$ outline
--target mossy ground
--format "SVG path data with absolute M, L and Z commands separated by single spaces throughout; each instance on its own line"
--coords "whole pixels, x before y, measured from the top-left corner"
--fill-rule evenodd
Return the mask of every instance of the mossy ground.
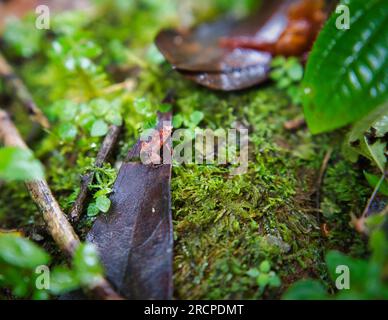
M 231 125 L 236 120 L 250 127 L 250 157 L 248 173 L 231 177 L 229 167 L 192 165 L 174 168 L 174 176 L 172 186 L 175 235 L 175 298 L 203 298 L 207 299 L 242 298 L 278 298 L 284 290 L 297 279 L 311 277 L 328 280 L 323 259 L 327 247 L 364 252 L 364 244 L 349 226 L 349 212 L 359 211 L 369 192 L 357 170 L 352 170 L 352 164 L 341 158 L 340 151 L 341 143 L 337 136 L 330 135 L 312 138 L 306 129 L 290 132 L 284 129 L 284 122 L 300 115 L 302 111 L 299 107 L 292 106 L 284 94 L 270 86 L 233 94 L 216 94 L 197 88 L 197 96 L 203 95 L 194 107 L 205 111 L 205 122 L 210 126 L 222 119 L 223 127 Z M 334 219 L 328 212 L 329 218 L 322 217 L 315 200 L 319 173 L 323 158 L 328 148 L 335 148 L 321 192 L 325 199 L 330 199 L 339 207 Z M 258 267 L 263 260 L 270 261 L 273 269 L 284 282 L 280 288 L 268 290 L 263 294 L 254 278 L 247 275 L 248 270 Z M 331 229 L 325 237 L 321 229 L 324 223 L 328 223 Z
M 344 159 L 341 152 L 342 132 L 312 137 L 306 127 L 293 132 L 284 129 L 284 122 L 302 115 L 302 107 L 292 105 L 287 95 L 270 84 L 235 93 L 221 93 L 202 88 L 184 80 L 166 64 L 153 63 L 152 68 L 139 71 L 139 66 L 132 67 L 127 74 L 136 79 L 137 87 L 129 98 L 117 95 L 123 102 L 122 115 L 126 128 L 120 139 L 116 160 L 121 160 L 138 136 L 138 122 L 147 120 L 143 114 L 134 112 L 131 97 L 145 97 L 157 105 L 171 89 L 177 97 L 173 112 L 188 115 L 198 109 L 205 114 L 199 127 L 215 129 L 241 125 L 249 128 L 249 166 L 246 174 L 230 176 L 232 167 L 228 165 L 183 165 L 173 167 L 172 187 L 174 231 L 174 296 L 178 299 L 196 299 L 279 298 L 287 287 L 300 278 L 320 278 L 330 286 L 323 256 L 328 249 L 337 248 L 359 257 L 366 254 L 365 243 L 349 225 L 350 213 L 360 214 L 371 190 L 364 181 L 360 168 Z M 92 164 L 101 140 L 81 130 L 75 140 L 63 141 L 53 132 L 41 133 L 29 143 L 46 167 L 46 176 L 53 191 L 64 211 L 68 212 L 77 193 L 80 175 Z M 26 234 L 53 253 L 59 261 L 63 259 L 45 232 L 41 217 L 21 183 L 7 183 L 0 188 L 0 228 L 22 228 Z M 70 98 L 73 92 L 68 92 L 64 81 L 60 86 L 52 86 L 61 76 L 74 77 L 63 70 L 59 72 L 54 65 L 60 58 L 47 61 L 47 52 L 40 56 L 45 48 L 33 59 L 25 62 L 18 70 L 23 76 L 38 102 L 57 126 L 66 120 L 52 114 L 51 106 L 57 99 Z M 126 46 L 127 31 L 140 32 L 148 19 L 148 11 L 136 13 L 137 20 L 132 20 L 124 14 L 118 18 L 113 14 L 105 18 L 112 23 L 102 25 L 98 20 L 88 25 L 90 39 L 101 44 L 110 43 L 100 63 L 107 70 L 128 61 L 114 52 L 110 41 L 112 32 Z M 272 269 L 282 280 L 282 286 L 263 291 L 259 289 L 257 279 L 246 273 L 251 269 L 258 268 L 263 260 L 269 261 Z M 329 148 L 334 149 L 320 190 L 321 205 L 316 204 L 317 181 L 324 156 Z M 143 35 L 133 52 L 141 54 L 161 25 L 155 25 Z M 15 121 L 26 135 L 32 129 L 26 117 L 17 116 Z M 82 236 L 94 220 L 85 216 L 76 228 Z M 120 77 L 117 72 L 108 72 L 111 82 Z M 89 81 L 98 75 L 91 74 Z M 326 232 L 321 232 L 324 224 Z

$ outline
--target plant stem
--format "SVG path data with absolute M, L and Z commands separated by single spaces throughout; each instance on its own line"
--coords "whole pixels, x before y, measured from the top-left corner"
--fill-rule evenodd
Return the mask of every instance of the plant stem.
M 45 179 L 29 181 L 25 183 L 32 199 L 40 210 L 47 225 L 47 229 L 60 249 L 69 256 L 72 257 L 76 249 L 80 244 L 80 240 L 71 225 L 66 218 L 59 205 L 52 193 Z M 6 112 L 0 109 L 0 140 L 7 146 L 18 147 L 24 149 L 29 149 L 20 135 L 17 129 Z M 122 299 L 113 289 L 106 279 L 102 277 L 95 286 L 86 289 L 99 298 L 104 299 Z
M 365 219 L 367 216 L 369 212 L 371 206 L 382 184 L 386 177 L 386 173 L 383 173 L 372 194 L 369 199 L 361 217 L 361 219 Z
M 22 81 L 15 73 L 13 69 L 1 53 L 0 54 L 0 77 L 2 77 L 9 86 L 11 91 L 15 94 L 17 98 L 25 108 L 31 117 L 33 121 L 39 123 L 42 127 L 46 129 L 50 127 L 49 121 L 33 100 L 32 96 Z
M 81 181 L 80 191 L 76 200 L 69 214 L 70 218 L 73 222 L 77 221 L 82 213 L 89 189 L 89 185 L 93 182 L 94 174 L 93 170 L 82 176 Z M 100 168 L 107 159 L 112 151 L 116 143 L 121 130 L 121 127 L 115 125 L 111 125 L 107 134 L 105 137 L 100 149 L 97 155 L 94 166 Z

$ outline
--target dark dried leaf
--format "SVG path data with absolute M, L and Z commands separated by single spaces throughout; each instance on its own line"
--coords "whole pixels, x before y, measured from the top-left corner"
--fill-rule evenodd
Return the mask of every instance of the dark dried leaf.
M 114 185 L 110 209 L 108 213 L 99 216 L 86 237 L 87 241 L 96 245 L 108 279 L 119 292 L 128 299 L 172 299 L 172 271 L 173 243 L 170 184 L 171 180 L 171 167 L 170 160 L 165 157 L 171 157 L 171 113 L 158 114 L 158 124 L 156 129 L 161 141 L 158 145 L 158 153 L 161 154 L 162 146 L 167 146 L 168 154 L 163 154 L 164 164 L 153 164 L 145 165 L 139 161 L 140 155 L 144 152 L 149 153 L 151 144 L 157 140 L 142 141 L 139 140 L 129 153 L 121 167 Z M 62 299 L 82 299 L 85 297 L 79 292 L 75 292 L 62 297 Z
M 172 295 L 172 228 L 170 182 L 171 178 L 171 164 L 152 165 L 148 165 L 135 161 L 145 146 L 143 142 L 137 144 L 128 156 L 127 162 L 123 163 L 113 189 L 111 210 L 98 218 L 87 236 L 87 240 L 95 244 L 100 254 L 102 262 L 106 269 L 107 277 L 122 295 L 129 299 L 170 299 Z M 159 115 L 159 123 L 157 129 L 163 141 L 160 146 L 171 143 L 169 138 L 165 139 L 171 130 L 171 114 Z
M 302 57 L 310 48 L 326 16 L 323 10 L 323 0 L 275 0 L 273 1 L 265 1 L 260 11 L 256 14 L 242 21 L 226 19 L 211 23 L 202 25 L 192 30 L 165 30 L 160 32 L 156 39 L 156 45 L 169 62 L 186 77 L 204 86 L 225 91 L 243 89 L 267 81 L 273 55 L 294 55 Z

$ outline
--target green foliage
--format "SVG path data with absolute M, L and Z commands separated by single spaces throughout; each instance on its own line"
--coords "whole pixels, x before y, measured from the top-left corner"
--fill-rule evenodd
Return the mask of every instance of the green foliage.
M 283 299 L 288 300 L 322 300 L 326 298 L 327 294 L 326 290 L 320 282 L 313 280 L 301 280 L 296 283 L 283 295 Z
M 271 271 L 271 267 L 269 261 L 265 260 L 260 264 L 259 269 L 255 268 L 250 269 L 247 273 L 247 275 L 251 277 L 256 279 L 257 284 L 259 287 L 261 292 L 263 292 L 267 286 L 272 287 L 270 288 L 278 287 L 281 285 L 281 281 L 274 271 Z
M 103 268 L 99 261 L 98 254 L 96 248 L 91 244 L 81 244 L 77 249 L 74 255 L 73 265 L 75 269 L 75 274 L 79 280 L 81 285 L 93 287 L 101 281 L 101 277 L 103 273 Z
M 377 230 L 372 233 L 369 243 L 372 252 L 370 260 L 356 259 L 337 251 L 331 251 L 326 254 L 326 261 L 328 270 L 332 281 L 336 282 L 338 276 L 337 269 L 338 266 L 345 266 L 349 268 L 349 277 L 350 275 L 349 289 L 340 290 L 334 295 L 328 295 L 319 282 L 311 280 L 295 283 L 284 295 L 285 299 L 388 299 L 388 285 L 384 280 L 388 263 L 387 238 L 382 230 Z
M 101 120 L 98 120 L 94 122 L 91 129 L 91 135 L 92 137 L 96 137 L 105 136 L 108 131 L 108 126 L 105 121 Z
M 249 12 L 252 1 L 199 0 L 194 2 L 184 0 L 150 1 L 99 0 L 93 15 L 72 11 L 53 16 L 50 36 L 43 31 L 44 39 L 28 55 L 32 58 L 21 62 L 18 70 L 52 124 L 52 130 L 33 141 L 34 152 L 45 163 L 47 179 L 62 208 L 68 212 L 78 193 L 79 177 L 86 172 L 95 171 L 96 177 L 90 188 L 93 199 L 88 206 L 86 218 L 76 228 L 83 235 L 97 214 L 110 210 L 109 196 L 117 172 L 109 166 L 99 169 L 92 167 L 106 128 L 102 123 L 125 126 L 119 144 L 118 162 L 123 159 L 141 131 L 154 126 L 156 122 L 155 112 L 170 110 L 172 106 L 159 103 L 173 89 L 177 99 L 174 105 L 174 127 L 194 128 L 198 126 L 214 129 L 241 126 L 249 128 L 250 139 L 249 170 L 244 176 L 231 177 L 232 165 L 177 166 L 173 168 L 172 193 L 175 244 L 174 265 L 175 298 L 241 299 L 278 298 L 285 287 L 298 279 L 317 273 L 327 287 L 328 275 L 322 255 L 323 247 L 347 249 L 357 257 L 365 256 L 364 244 L 349 226 L 348 212 L 358 212 L 363 206 L 370 190 L 359 181 L 362 174 L 341 158 L 336 148 L 321 191 L 327 205 L 325 209 L 332 214 L 328 242 L 323 241 L 311 196 L 315 191 L 316 176 L 328 146 L 339 141 L 338 136 L 313 137 L 306 129 L 291 133 L 283 129 L 284 122 L 300 116 L 298 85 L 303 69 L 295 59 L 276 59 L 273 66 L 277 84 L 285 77 L 281 88 L 263 87 L 236 93 L 218 93 L 195 86 L 170 69 L 152 43 L 157 32 L 164 26 L 188 25 L 230 10 L 239 14 Z M 43 222 L 28 194 L 18 183 L 12 182 L 0 190 L 0 222 L 6 226 L 17 225 L 28 229 Z M 84 248 L 79 261 L 71 267 L 53 267 L 51 274 L 51 293 L 58 294 L 78 288 L 81 283 L 97 281 L 101 268 L 96 264 L 95 255 Z M 24 29 L 33 29 L 28 21 L 20 21 Z M 5 49 L 10 47 L 12 42 L 5 39 Z M 283 91 L 293 100 L 292 106 Z M 47 240 L 45 246 L 54 251 Z M 377 218 L 372 224 L 382 224 Z
M 43 178 L 44 175 L 43 168 L 39 161 L 35 159 L 31 151 L 14 147 L 4 147 L 0 149 L 0 179 L 9 180 L 21 180 L 25 181 Z
M 111 202 L 107 196 L 112 192 L 112 187 L 117 176 L 117 173 L 115 169 L 111 168 L 109 164 L 105 164 L 102 168 L 92 168 L 95 172 L 95 183 L 89 186 L 89 188 L 94 194 L 95 202 L 90 203 L 87 210 L 87 214 L 89 217 L 93 217 L 99 214 L 99 212 L 108 212 L 111 204 Z
M 378 108 L 356 124 L 351 131 L 347 142 L 349 147 L 354 151 L 373 161 L 383 174 L 385 173 L 388 155 L 386 136 L 388 132 L 388 111 L 387 104 L 384 104 Z
M 350 30 L 339 30 L 336 26 L 336 21 L 339 15 L 334 13 L 320 33 L 309 58 L 303 83 L 305 96 L 304 94 L 303 101 L 306 119 L 310 129 L 314 134 L 335 129 L 360 119 L 382 103 L 387 99 L 388 75 L 387 55 L 388 49 L 387 45 L 388 35 L 385 31 L 385 27 L 388 15 L 388 8 L 384 0 L 373 0 L 369 1 L 357 0 L 345 0 L 341 2 L 348 6 L 350 11 Z
M 60 266 L 54 268 L 51 274 L 50 291 L 54 294 L 60 294 L 71 291 L 80 287 L 92 288 L 101 281 L 103 274 L 103 268 L 99 261 L 97 251 L 93 244 L 81 243 L 75 252 L 72 263 L 72 269 L 66 267 Z
M 7 45 L 7 51 L 18 56 L 25 58 L 29 58 L 38 53 L 41 48 L 42 49 L 45 32 L 36 28 L 35 25 L 36 15 L 31 14 L 23 21 L 19 20 L 15 18 L 8 21 L 6 27 L 3 37 Z
M 36 245 L 26 239 L 13 235 L 4 234 L 0 234 L 0 258 L 4 264 L 5 263 L 18 267 L 33 268 L 39 265 L 46 264 L 49 262 L 49 256 L 41 249 Z
M 372 188 L 376 188 L 380 182 L 381 179 L 382 178 L 364 171 L 364 173 L 365 177 Z M 379 188 L 378 187 L 378 192 L 379 192 L 383 195 L 388 196 L 388 182 L 385 178 L 385 180 L 383 180 Z
M 4 234 L 0 233 L 0 286 L 10 288 L 13 295 L 22 298 L 47 299 L 50 293 L 56 295 L 64 293 L 78 288 L 82 286 L 89 288 L 94 286 L 100 281 L 103 274 L 103 269 L 99 261 L 96 249 L 92 244 L 82 244 L 76 249 L 73 260 L 71 269 L 64 266 L 58 266 L 54 267 L 48 276 L 48 289 L 38 289 L 36 285 L 40 273 L 37 267 L 49 265 L 51 258 L 45 251 L 29 240 L 13 234 Z
M 303 68 L 301 64 L 298 59 L 294 57 L 287 58 L 280 56 L 275 58 L 272 62 L 272 70 L 270 75 L 271 79 L 275 81 L 278 88 L 285 90 L 291 99 L 293 104 L 301 104 L 301 99 L 300 87 L 299 85 L 303 77 Z
M 40 248 L 29 240 L 20 237 L 16 235 L 0 233 L 0 286 L 10 288 L 15 296 L 20 297 L 31 296 L 38 297 L 39 291 L 35 285 L 37 275 L 35 272 L 35 268 L 41 265 L 47 265 L 51 258 Z

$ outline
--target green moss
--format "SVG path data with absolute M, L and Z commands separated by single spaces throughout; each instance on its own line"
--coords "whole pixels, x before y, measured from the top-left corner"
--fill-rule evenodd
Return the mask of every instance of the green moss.
M 299 114 L 298 108 L 290 107 L 288 101 L 282 93 L 268 87 L 244 93 L 220 95 L 210 94 L 203 98 L 202 102 L 204 106 L 224 106 L 221 112 L 212 114 L 222 115 L 234 120 L 224 122 L 223 128 L 237 120 L 250 125 L 250 161 L 248 173 L 237 176 L 231 176 L 229 167 L 202 166 L 194 165 L 174 168 L 174 176 L 172 182 L 175 237 L 175 294 L 177 298 L 205 298 L 209 299 L 240 298 L 258 298 L 263 296 L 256 280 L 246 275 L 250 269 L 257 268 L 263 260 L 270 260 L 283 282 L 283 288 L 264 291 L 264 296 L 276 297 L 292 281 L 307 274 L 314 274 L 326 278 L 322 257 L 321 237 L 318 220 L 313 207 L 308 198 L 316 172 L 311 170 L 300 175 L 306 160 L 292 151 L 297 141 L 283 129 L 283 123 L 291 115 Z M 184 106 L 198 104 L 199 94 L 186 97 Z M 216 124 L 219 120 L 214 118 L 204 107 L 205 121 L 209 124 Z M 279 141 L 279 137 L 283 137 L 283 141 Z

